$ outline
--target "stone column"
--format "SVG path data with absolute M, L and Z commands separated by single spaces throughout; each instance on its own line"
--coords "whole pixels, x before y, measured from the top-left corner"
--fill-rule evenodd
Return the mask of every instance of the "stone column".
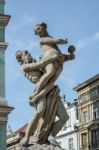
M 5 99 L 5 51 L 7 47 L 7 43 L 5 41 L 5 28 L 7 25 L 9 21 L 10 17 L 9 15 L 5 15 L 4 12 L 4 8 L 5 2 L 4 0 L 0 0 L 0 150 L 6 150 L 6 127 L 8 114 L 10 113 L 13 108 L 9 106 L 8 105 L 6 100 Z

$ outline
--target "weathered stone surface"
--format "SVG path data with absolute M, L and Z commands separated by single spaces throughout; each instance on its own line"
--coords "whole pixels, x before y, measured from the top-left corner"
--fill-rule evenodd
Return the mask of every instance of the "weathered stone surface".
M 33 145 L 32 145 L 28 147 L 21 147 L 21 145 L 18 149 L 17 147 L 17 150 L 64 150 L 60 147 L 49 144 L 35 144 Z
M 35 145 L 30 147 L 30 150 L 63 150 L 63 149 L 53 145 L 42 144 L 42 145 L 37 144 Z
M 42 49 L 42 56 L 39 61 L 36 61 L 27 50 L 23 51 L 19 50 L 16 54 L 16 58 L 17 60 L 20 64 L 22 68 L 24 74 L 32 83 L 36 84 L 36 86 L 35 91 L 30 95 L 29 100 L 30 105 L 36 107 L 37 110 L 35 115 L 33 116 L 29 122 L 27 127 L 25 136 L 23 140 L 22 141 L 23 145 L 29 144 L 30 140 L 30 137 L 33 136 L 32 141 L 32 143 L 45 143 L 47 140 L 50 134 L 54 137 L 56 136 L 59 131 L 60 131 L 64 124 L 68 119 L 69 117 L 63 104 L 61 101 L 60 91 L 59 87 L 55 85 L 55 82 L 61 73 L 63 69 L 63 65 L 66 61 L 73 60 L 75 57 L 74 53 L 75 49 L 74 45 L 68 47 L 68 54 L 64 54 L 59 50 L 58 45 L 61 44 L 67 44 L 68 40 L 66 39 L 58 39 L 51 37 L 47 31 L 47 25 L 44 23 L 40 23 L 42 24 L 37 24 L 34 28 L 34 30 L 35 34 L 39 36 L 40 40 L 40 46 Z M 53 149 L 51 145 L 49 147 L 45 145 L 40 145 L 42 146 L 34 145 L 37 146 L 32 148 L 35 149 L 41 150 L 48 149 Z M 57 121 L 56 119 L 56 115 L 58 119 Z M 53 148 L 56 149 L 56 147 Z
M 8 118 L 8 114 L 11 112 L 12 108 L 8 106 L 8 104 L 6 100 L 5 99 L 5 51 L 7 47 L 7 43 L 5 43 L 5 28 L 7 24 L 10 17 L 10 16 L 4 14 L 4 10 L 5 0 L 0 0 L 0 150 L 6 150 L 6 126 Z

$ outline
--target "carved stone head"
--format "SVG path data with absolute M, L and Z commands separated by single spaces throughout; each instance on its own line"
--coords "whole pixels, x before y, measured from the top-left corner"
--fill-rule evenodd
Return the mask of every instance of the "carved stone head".
M 41 37 L 45 36 L 47 32 L 46 28 L 47 30 L 47 25 L 44 23 L 40 23 L 42 24 L 38 24 L 34 26 L 34 30 L 35 34 L 40 36 Z
M 36 62 L 36 60 L 32 58 L 31 54 L 27 51 L 25 51 L 27 50 L 23 51 L 20 50 L 16 52 L 16 58 L 17 60 L 21 65 L 24 64 L 35 62 Z

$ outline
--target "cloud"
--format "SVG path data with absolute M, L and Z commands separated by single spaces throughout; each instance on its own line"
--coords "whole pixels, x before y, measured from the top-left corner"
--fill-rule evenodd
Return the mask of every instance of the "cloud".
M 29 50 L 34 49 L 39 47 L 39 45 L 38 41 L 34 41 L 32 40 L 28 42 L 27 40 L 26 43 L 23 39 L 17 40 L 19 39 L 12 40 L 12 38 L 8 41 L 12 41 L 11 44 L 13 46 L 17 48 L 15 49 L 26 47 L 24 48 L 28 50 L 29 48 Z
M 99 41 L 99 32 L 95 33 L 94 35 L 87 37 L 85 37 L 85 38 L 78 41 L 76 45 L 77 49 L 82 49 L 94 43 L 95 42 Z
M 39 46 L 39 45 L 38 41 L 35 41 L 31 40 L 25 47 L 30 50 L 36 48 L 40 47 Z
M 67 87 L 73 88 L 73 87 L 75 83 L 73 79 L 68 77 L 63 73 L 60 77 L 59 82 L 63 83 L 62 84 L 66 83 Z
M 35 24 L 36 20 L 36 18 L 32 16 L 30 16 L 26 14 L 24 14 L 24 15 L 20 17 L 20 21 L 16 24 L 11 26 L 13 26 L 14 27 L 10 29 L 14 32 L 15 32 L 28 25 L 30 25 Z
M 15 55 L 16 51 L 19 50 L 25 50 L 23 49 L 30 51 L 33 56 L 33 57 L 37 58 L 38 57 L 38 53 L 37 49 L 39 48 L 39 43 L 32 40 L 28 42 L 27 40 L 27 42 L 16 40 L 12 40 L 12 37 L 11 40 L 12 41 L 10 47 L 9 45 L 9 49 L 6 53 L 6 72 L 9 72 L 9 74 L 8 74 L 11 78 L 12 82 L 14 82 L 19 79 L 21 79 L 22 76 L 20 72 L 20 68 L 19 65 L 16 60 Z M 12 69 L 13 68 L 14 69 L 9 70 L 9 69 L 10 65 Z M 13 50 L 13 51 L 11 50 L 12 48 Z M 9 59 L 10 58 L 12 59 Z
M 31 24 L 31 23 L 36 21 L 35 17 L 27 15 L 28 14 L 24 14 L 22 18 L 23 23 L 27 24 Z
M 17 40 L 13 39 L 15 40 L 10 39 L 11 43 L 13 46 L 18 48 L 23 46 L 23 43 L 19 40 L 15 39 Z

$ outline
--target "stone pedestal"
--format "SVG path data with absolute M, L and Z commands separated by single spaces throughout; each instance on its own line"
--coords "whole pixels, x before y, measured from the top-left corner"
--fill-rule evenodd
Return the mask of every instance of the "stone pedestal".
M 5 15 L 4 8 L 5 4 L 5 0 L 0 0 L 0 150 L 6 150 L 6 128 L 8 115 L 11 111 L 13 108 L 8 106 L 7 101 L 5 99 L 6 95 L 5 97 L 5 51 L 7 47 L 7 43 L 5 41 L 5 29 L 9 21 L 10 17 L 9 15 Z
M 8 115 L 11 111 L 13 108 L 8 106 L 7 103 L 8 102 L 4 100 L 0 100 L 0 150 L 6 150 L 6 142 L 7 138 L 6 140 L 7 135 L 6 137 L 7 132 L 6 131 L 6 127 Z
M 35 144 L 30 146 L 25 147 L 21 146 L 17 147 L 16 150 L 65 150 L 60 147 L 54 145 L 48 144 Z

